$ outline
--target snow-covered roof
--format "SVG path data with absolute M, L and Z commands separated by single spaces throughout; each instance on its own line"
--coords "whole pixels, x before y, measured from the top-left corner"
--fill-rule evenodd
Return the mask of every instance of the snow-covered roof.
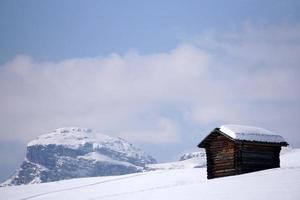
M 287 143 L 283 137 L 272 132 L 268 130 L 261 128 L 252 126 L 236 125 L 222 125 L 219 129 L 221 132 L 236 140 L 253 141 L 259 142 L 278 143 Z

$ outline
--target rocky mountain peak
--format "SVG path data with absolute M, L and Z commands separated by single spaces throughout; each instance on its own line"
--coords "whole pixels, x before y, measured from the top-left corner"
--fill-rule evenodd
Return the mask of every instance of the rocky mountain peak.
M 112 137 L 107 135 L 98 133 L 86 128 L 69 127 L 59 128 L 52 132 L 42 135 L 28 143 L 26 157 L 20 168 L 15 175 L 5 182 L 6 185 L 15 185 L 33 183 L 47 182 L 80 177 L 102 176 L 126 174 L 143 171 L 146 164 L 156 163 L 156 160 L 125 140 L 121 138 Z

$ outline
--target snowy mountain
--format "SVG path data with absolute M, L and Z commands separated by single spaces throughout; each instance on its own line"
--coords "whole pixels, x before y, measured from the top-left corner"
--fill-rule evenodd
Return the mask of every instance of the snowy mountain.
M 151 200 L 155 199 L 190 200 L 198 199 L 213 200 L 263 200 L 267 199 L 278 200 L 298 200 L 300 196 L 300 149 L 288 149 L 285 153 L 281 155 L 281 168 L 277 168 L 240 175 L 207 180 L 206 175 L 206 168 L 179 169 L 171 170 L 161 170 L 131 174 L 127 175 L 102 177 L 82 178 L 49 183 L 4 187 L 0 188 L 0 199 L 21 200 L 42 200 L 50 200 L 63 199 L 82 200 L 87 199 L 100 200 Z
M 126 174 L 138 172 L 142 172 L 147 164 L 156 163 L 155 159 L 148 155 L 121 138 L 116 138 L 94 132 L 89 129 L 70 127 L 72 128 L 60 128 L 51 133 L 42 135 L 28 144 L 27 148 L 26 157 L 19 170 L 9 179 L 2 185 L 18 185 L 23 184 L 48 182 L 81 177 L 105 176 Z
M 180 158 L 179 161 L 175 162 L 162 163 L 154 164 L 149 164 L 147 165 L 147 169 L 152 170 L 165 170 L 178 169 L 182 169 L 201 168 L 206 167 L 206 156 L 205 151 L 204 149 L 200 149 L 202 150 L 197 152 L 187 153 L 183 154 Z
M 179 161 L 182 161 L 193 158 L 200 158 L 206 161 L 206 156 L 205 151 L 206 150 L 202 149 L 200 151 L 188 153 L 183 154 L 180 158 Z

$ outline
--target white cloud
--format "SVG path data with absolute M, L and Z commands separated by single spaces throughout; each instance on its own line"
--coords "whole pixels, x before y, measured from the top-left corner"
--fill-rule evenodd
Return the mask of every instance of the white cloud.
M 69 59 L 57 63 L 45 62 L 37 62 L 28 57 L 20 56 L 1 67 L 1 90 L 2 94 L 1 107 L 2 113 L 0 119 L 4 125 L 3 132 L 2 139 L 9 139 L 18 138 L 28 140 L 42 131 L 55 129 L 55 127 L 73 125 L 86 126 L 110 132 L 129 132 L 137 129 L 142 130 L 140 134 L 149 137 L 157 120 L 149 122 L 140 120 L 139 116 L 148 112 L 159 112 L 160 105 L 168 102 L 172 103 L 185 98 L 186 88 L 191 87 L 207 66 L 208 55 L 193 46 L 182 45 L 168 53 L 149 55 L 144 56 L 131 52 L 123 56 L 113 54 L 107 57 Z M 165 142 L 177 142 L 177 136 L 172 139 L 168 138 L 172 133 L 176 136 L 177 131 L 167 126 L 161 126 L 161 130 L 152 132 L 161 136 L 152 136 L 148 142 L 162 142 L 160 138 L 164 138 Z M 140 137 L 134 136 L 140 142 Z M 140 127 L 140 123 L 145 124 Z
M 163 144 L 168 143 L 176 143 L 180 141 L 179 128 L 176 122 L 170 119 L 166 118 L 159 118 L 157 124 L 153 124 L 154 128 L 153 130 L 143 130 L 145 129 L 128 132 L 120 132 L 119 135 L 132 141 L 147 143 Z
M 291 135 L 300 128 L 297 122 L 292 119 L 300 117 L 299 93 L 300 35 L 300 26 L 285 26 L 259 27 L 247 27 L 239 31 L 225 32 L 211 32 L 203 34 L 190 44 L 180 45 L 170 52 L 147 55 L 141 55 L 137 52 L 131 51 L 124 55 L 112 54 L 106 57 L 82 58 L 67 59 L 59 62 L 41 62 L 25 56 L 19 56 L 0 67 L 0 87 L 1 97 L 0 108 L 1 140 L 19 139 L 27 141 L 39 134 L 63 126 L 79 126 L 90 127 L 100 131 L 123 136 L 133 141 L 153 143 L 177 143 L 186 133 L 184 123 L 172 113 L 172 109 L 180 108 L 182 112 L 195 127 L 223 123 L 242 123 L 266 126 L 280 132 L 289 131 L 286 135 Z M 165 113 L 166 107 L 171 109 Z

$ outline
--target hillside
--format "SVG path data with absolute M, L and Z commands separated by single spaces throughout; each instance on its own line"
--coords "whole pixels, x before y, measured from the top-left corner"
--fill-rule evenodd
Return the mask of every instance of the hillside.
M 206 180 L 206 168 L 179 169 L 171 170 L 162 170 L 118 176 L 102 177 L 86 178 L 67 180 L 56 182 L 31 185 L 14 186 L 4 187 L 0 188 L 0 199 L 22 200 L 31 199 L 37 200 L 40 199 L 50 200 L 59 199 L 83 199 L 104 200 L 108 199 L 113 200 L 142 200 L 164 199 L 183 200 L 196 199 L 215 200 L 224 199 L 237 200 L 241 199 L 246 200 L 261 199 L 284 200 L 298 200 L 300 196 L 300 149 L 295 149 L 284 152 L 281 157 L 282 163 L 282 168 L 273 169 L 236 176 Z

